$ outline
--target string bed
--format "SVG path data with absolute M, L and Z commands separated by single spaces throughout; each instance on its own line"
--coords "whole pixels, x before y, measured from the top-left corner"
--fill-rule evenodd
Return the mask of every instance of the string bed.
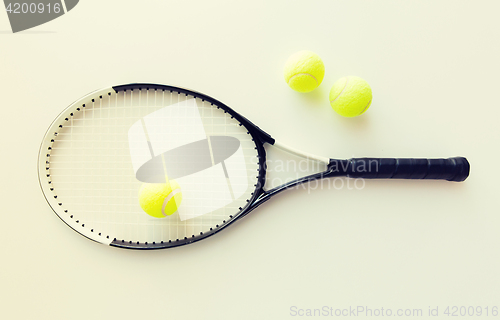
M 57 214 L 74 229 L 96 241 L 108 243 L 112 241 L 137 245 L 170 243 L 200 236 L 223 225 L 232 219 L 245 207 L 256 189 L 259 167 L 256 146 L 246 128 L 234 118 L 216 105 L 196 96 L 173 90 L 161 90 L 154 88 L 138 88 L 131 90 L 104 90 L 90 95 L 72 105 L 59 116 L 49 130 L 42 146 L 41 156 L 46 158 L 40 182 L 49 203 Z M 178 178 L 182 191 L 197 195 L 181 203 L 178 212 L 160 219 L 149 216 L 140 207 L 138 198 L 139 190 L 143 182 L 138 179 L 134 156 L 137 151 L 131 141 L 130 129 L 139 121 L 149 132 L 150 145 L 160 145 L 165 141 L 176 143 L 173 139 L 196 139 L 190 136 L 195 129 L 189 126 L 200 119 L 202 128 L 207 137 L 231 137 L 238 140 L 241 155 L 225 162 L 225 167 L 236 168 L 229 175 L 221 178 L 217 171 L 195 175 Z M 216 181 L 229 184 L 231 192 L 230 203 L 217 208 L 217 204 L 228 195 L 220 192 Z M 162 136 L 162 130 L 168 126 L 172 127 L 176 123 L 176 136 Z M 197 216 L 190 216 L 185 212 L 203 212 L 206 208 L 215 209 Z M 178 112 L 190 109 L 196 112 Z

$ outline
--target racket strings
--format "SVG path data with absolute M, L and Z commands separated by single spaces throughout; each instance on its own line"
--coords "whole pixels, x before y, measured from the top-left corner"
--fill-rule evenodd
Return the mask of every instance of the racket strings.
M 129 243 L 165 243 L 195 237 L 225 224 L 244 208 L 253 194 L 259 176 L 251 173 L 259 170 L 259 158 L 254 142 L 246 128 L 218 106 L 193 96 L 173 91 L 143 88 L 131 90 L 107 92 L 69 108 L 54 127 L 46 152 L 46 181 L 59 208 L 53 208 L 57 213 L 73 220 L 83 228 L 88 228 L 99 237 L 111 238 Z M 140 209 L 137 197 L 141 182 L 137 180 L 130 162 L 130 154 L 126 132 L 135 121 L 163 108 L 184 102 L 190 99 L 195 99 L 207 136 L 219 135 L 236 137 L 240 141 L 243 154 L 247 181 L 249 186 L 240 197 L 230 204 L 221 208 L 184 221 L 180 220 L 177 213 L 164 219 L 156 219 L 148 216 Z M 200 197 L 198 202 L 189 204 L 202 209 L 217 196 L 212 194 Z

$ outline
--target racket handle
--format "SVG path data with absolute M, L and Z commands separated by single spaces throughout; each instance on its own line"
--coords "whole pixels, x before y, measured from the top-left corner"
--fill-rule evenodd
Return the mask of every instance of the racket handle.
M 416 159 L 406 158 L 402 159 L 386 158 L 355 158 L 348 160 L 340 160 L 339 165 L 345 164 L 340 170 L 343 170 L 346 175 L 353 178 L 378 179 L 432 179 L 454 181 L 458 182 L 463 181 L 468 177 L 470 166 L 466 158 L 462 157 L 455 157 L 444 159 Z M 333 165 L 331 160 L 330 165 Z

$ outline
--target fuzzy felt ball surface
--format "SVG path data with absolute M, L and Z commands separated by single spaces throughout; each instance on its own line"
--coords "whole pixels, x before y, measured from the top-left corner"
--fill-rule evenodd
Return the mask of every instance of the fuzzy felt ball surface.
M 368 83 L 363 78 L 352 76 L 339 79 L 331 88 L 329 96 L 330 103 L 333 109 L 339 114 L 345 117 L 354 117 L 363 114 L 370 107 L 372 100 L 372 91 Z
M 284 75 L 285 80 L 292 89 L 299 92 L 310 92 L 319 86 L 323 80 L 325 71 L 325 67 L 323 62 L 319 56 L 313 52 L 309 51 L 299 51 L 290 57 L 285 64 Z

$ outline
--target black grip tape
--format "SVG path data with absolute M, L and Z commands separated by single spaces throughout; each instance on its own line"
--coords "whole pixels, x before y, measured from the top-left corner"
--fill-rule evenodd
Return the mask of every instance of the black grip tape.
M 469 174 L 470 166 L 466 158 L 462 157 L 456 157 L 444 159 L 416 159 L 406 158 L 402 159 L 384 158 L 355 158 L 348 160 L 348 164 L 345 168 L 345 174 L 350 177 L 354 178 L 377 179 L 434 179 L 460 182 L 465 180 Z

